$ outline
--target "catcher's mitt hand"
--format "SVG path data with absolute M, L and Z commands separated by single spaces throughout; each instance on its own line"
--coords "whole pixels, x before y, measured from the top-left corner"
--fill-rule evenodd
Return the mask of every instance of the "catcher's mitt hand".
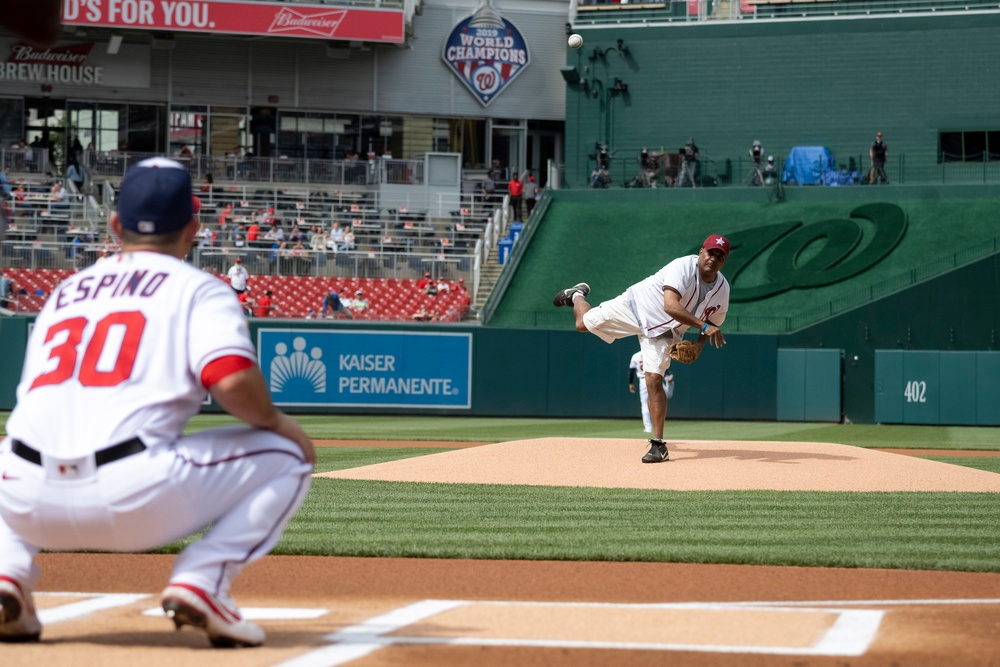
M 683 340 L 671 346 L 669 350 L 669 357 L 673 360 L 681 363 L 688 364 L 692 363 L 698 358 L 702 351 L 703 345 L 693 341 L 687 340 Z

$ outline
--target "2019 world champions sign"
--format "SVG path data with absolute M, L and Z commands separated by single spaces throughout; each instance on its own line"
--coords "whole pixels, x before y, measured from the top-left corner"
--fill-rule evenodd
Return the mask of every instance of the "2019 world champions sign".
M 516 27 L 504 18 L 492 5 L 492 0 L 486 0 L 475 13 L 455 26 L 444 43 L 442 58 L 457 77 L 484 106 L 488 106 L 530 63 L 530 56 L 526 42 Z

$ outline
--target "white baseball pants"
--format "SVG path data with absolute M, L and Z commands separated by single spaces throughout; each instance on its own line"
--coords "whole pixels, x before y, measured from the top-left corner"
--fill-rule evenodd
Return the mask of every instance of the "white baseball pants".
M 242 426 L 213 429 L 182 438 L 169 447 L 157 447 L 93 469 L 69 481 L 53 473 L 60 462 L 44 459 L 41 467 L 10 452 L 9 437 L 0 448 L 0 572 L 34 589 L 40 572 L 33 561 L 40 548 L 60 550 L 91 549 L 114 551 L 144 551 L 187 537 L 212 524 L 206 535 L 183 550 L 177 558 L 171 582 L 192 584 L 228 601 L 230 582 L 244 567 L 271 551 L 310 487 L 312 468 L 294 443 L 273 433 Z

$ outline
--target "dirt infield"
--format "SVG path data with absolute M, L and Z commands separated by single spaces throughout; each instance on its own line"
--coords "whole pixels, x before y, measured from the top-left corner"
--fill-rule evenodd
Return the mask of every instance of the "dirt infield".
M 728 441 L 667 441 L 670 451 L 670 462 L 647 466 L 638 463 L 647 446 L 645 441 L 622 439 L 543 438 L 498 443 L 321 474 L 317 477 L 413 482 L 504 484 L 678 490 L 899 491 L 943 491 L 1000 492 L 1000 475 L 988 472 L 874 450 L 829 443 Z
M 234 651 L 211 650 L 203 636 L 191 631 L 176 633 L 158 610 L 158 593 L 168 578 L 173 556 L 45 553 L 38 558 L 44 574 L 36 598 L 45 627 L 41 645 L 4 645 L 0 652 L 1 665 L 176 665 L 325 667 L 344 664 L 360 667 L 395 665 L 496 667 L 512 665 L 671 665 L 830 666 L 930 665 L 947 667 L 999 664 L 1000 574 L 641 563 L 331 558 L 269 556 L 248 569 L 235 582 L 234 593 L 244 612 L 268 630 L 268 642 L 263 648 Z M 933 485 L 954 472 L 953 482 L 967 484 L 962 468 L 879 452 L 869 460 L 854 448 L 815 451 L 795 443 L 754 443 L 738 452 L 727 443 L 672 445 L 672 463 L 643 467 L 635 456 L 636 440 L 625 447 L 602 441 L 600 468 L 615 469 L 617 457 L 628 461 L 633 476 L 685 477 L 709 461 L 717 467 L 734 461 L 750 479 L 792 469 L 798 475 L 817 465 L 851 466 L 910 469 Z M 504 447 L 474 443 L 408 443 L 416 447 L 454 447 L 454 451 L 407 461 L 468 465 L 467 455 L 479 455 L 478 469 L 514 468 L 523 444 Z M 385 475 L 385 464 L 365 467 Z M 541 449 L 562 447 L 564 443 L 548 442 Z M 374 446 L 368 442 L 330 446 Z M 907 461 L 931 465 L 906 468 Z

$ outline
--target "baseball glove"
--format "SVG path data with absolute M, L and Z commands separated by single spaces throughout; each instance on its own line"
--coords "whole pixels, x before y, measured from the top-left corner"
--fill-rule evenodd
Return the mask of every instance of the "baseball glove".
M 669 356 L 672 360 L 682 363 L 687 364 L 693 363 L 698 358 L 702 351 L 703 345 L 690 340 L 683 340 L 670 347 Z

